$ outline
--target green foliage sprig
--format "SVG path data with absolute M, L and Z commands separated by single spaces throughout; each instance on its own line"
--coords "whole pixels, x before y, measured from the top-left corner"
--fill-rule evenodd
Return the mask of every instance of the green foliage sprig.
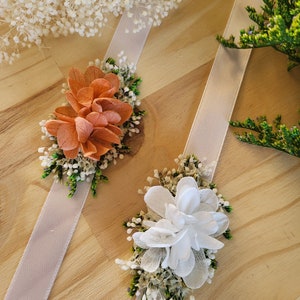
M 256 121 L 248 117 L 244 122 L 236 121 L 230 121 L 230 125 L 234 127 L 246 129 L 251 130 L 250 132 L 245 132 L 241 134 L 237 133 L 236 134 L 237 139 L 243 142 L 260 146 L 268 147 L 276 149 L 297 157 L 300 157 L 300 131 L 299 127 L 295 126 L 289 128 L 284 124 L 281 123 L 281 117 L 280 115 L 275 118 L 273 124 L 269 124 L 265 116 L 258 117 Z M 300 126 L 300 121 L 298 123 Z
M 257 12 L 255 8 L 248 6 L 246 8 L 250 19 L 258 25 L 252 25 L 245 29 L 240 30 L 240 35 L 238 44 L 235 42 L 235 38 L 232 34 L 228 39 L 220 35 L 217 36 L 217 40 L 226 47 L 239 49 L 254 48 L 258 48 L 271 46 L 278 51 L 287 55 L 289 61 L 288 66 L 288 70 L 300 64 L 300 0 L 263 0 L 262 13 Z

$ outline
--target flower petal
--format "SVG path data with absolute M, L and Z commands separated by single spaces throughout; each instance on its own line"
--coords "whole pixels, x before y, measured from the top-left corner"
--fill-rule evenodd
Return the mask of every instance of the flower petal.
M 132 236 L 133 239 L 135 244 L 139 247 L 144 249 L 148 249 L 149 248 L 145 242 L 144 242 L 140 239 L 141 237 L 144 233 L 145 232 L 135 232 Z
M 205 234 L 210 235 L 214 234 L 218 229 L 218 225 L 213 216 L 213 213 L 210 212 L 200 211 L 192 215 L 197 219 L 197 222 L 192 224 L 192 228 L 194 228 L 197 232 L 201 232 Z
M 105 99 L 106 97 L 110 98 L 114 97 L 114 96 L 116 92 L 115 88 L 111 87 L 113 88 L 110 88 L 110 89 L 103 92 L 99 95 L 97 96 L 100 98 L 104 97 Z
M 67 122 L 60 120 L 48 120 L 45 125 L 46 128 L 49 134 L 53 136 L 57 136 L 57 132 L 59 127 L 63 124 L 66 124 Z
M 109 124 L 105 127 L 108 129 L 113 132 L 117 135 L 120 136 L 122 135 L 122 131 L 119 127 Z
M 85 157 L 89 157 L 94 154 L 97 153 L 97 149 L 96 147 L 91 141 L 87 140 L 86 142 L 81 144 L 81 148 L 83 153 Z
M 85 78 L 86 85 L 90 85 L 90 83 L 94 80 L 98 78 L 103 78 L 105 75 L 105 73 L 99 68 L 95 66 L 89 66 L 86 70 L 84 74 L 84 78 Z
M 155 221 L 147 220 L 143 220 L 142 225 L 143 223 L 143 227 L 147 227 L 148 228 L 153 227 L 157 224 L 156 223 Z
M 93 99 L 94 91 L 92 87 L 84 87 L 80 89 L 79 89 L 77 93 L 77 95 L 78 103 L 84 106 L 89 107 L 92 105 Z
M 91 82 L 90 87 L 93 88 L 94 94 L 93 92 L 93 97 L 94 99 L 99 97 L 100 95 L 108 90 L 112 89 L 110 88 L 112 87 L 110 82 L 103 78 L 97 78 Z
M 119 124 L 121 120 L 121 117 L 117 112 L 113 111 L 104 111 L 103 113 L 107 120 L 110 124 Z
M 75 96 L 76 96 L 78 91 L 85 86 L 85 83 L 83 84 L 79 82 L 76 80 L 69 78 L 68 79 L 68 83 L 71 93 Z
M 178 197 L 176 194 L 175 201 L 177 206 L 179 210 L 186 214 L 190 215 L 192 214 L 199 209 L 200 200 L 198 188 L 190 187 L 185 187 L 184 191 L 182 191 Z
M 181 273 L 182 271 L 182 275 L 176 274 L 180 276 L 184 276 L 188 275 L 191 271 L 192 268 L 188 267 L 189 266 L 184 267 L 184 263 L 180 266 L 177 265 L 181 262 L 179 261 L 186 262 L 187 262 L 187 264 L 191 263 L 191 261 L 188 262 L 188 260 L 193 258 L 190 258 L 192 251 L 189 237 L 186 233 L 178 242 L 171 247 L 170 252 L 169 264 L 170 268 L 174 269 L 175 271 L 178 267 Z
M 184 177 L 181 179 L 179 181 L 176 188 L 176 194 L 181 194 L 179 193 L 184 192 L 185 188 L 189 188 L 193 187 L 194 188 L 198 188 L 198 186 L 194 178 L 189 176 L 185 177 Z
M 164 269 L 169 267 L 169 263 L 170 251 L 170 247 L 166 247 L 165 250 L 166 250 L 166 254 L 163 261 L 162 261 L 161 266 L 163 269 L 164 267 Z
M 94 131 L 91 136 L 92 139 L 96 141 L 101 143 L 101 142 L 105 143 L 114 144 L 118 144 L 120 143 L 120 139 L 119 138 L 115 133 L 104 127 L 96 127 L 94 130 Z
M 214 238 L 209 236 L 209 235 L 198 232 L 195 238 L 197 245 L 198 245 L 197 250 L 201 248 L 216 250 L 221 249 L 224 245 L 223 243 L 218 240 Z
M 199 192 L 201 203 L 200 202 L 200 207 L 199 209 L 203 211 L 213 211 L 215 212 L 218 208 L 218 198 L 214 192 L 210 189 L 201 189 Z
M 161 226 L 164 224 L 161 224 L 150 228 L 144 232 L 140 236 L 140 240 L 146 244 L 149 248 L 162 248 L 169 247 L 176 244 L 177 242 L 181 240 L 186 233 L 188 231 L 184 230 L 183 230 L 179 232 L 175 232 L 174 229 L 167 226 Z M 167 223 L 168 220 L 163 219 Z
M 91 107 L 92 107 L 92 111 L 97 112 L 103 112 L 103 110 L 101 104 L 98 104 L 97 102 L 98 98 L 94 99 L 94 100 Z
M 78 116 L 81 117 L 86 118 L 86 117 L 90 112 L 91 114 L 91 109 L 88 107 L 83 106 L 78 112 Z
M 104 78 L 110 82 L 114 90 L 114 91 L 113 95 L 114 94 L 119 90 L 120 82 L 119 78 L 116 74 L 112 73 L 108 73 L 106 74 L 105 74 Z
M 96 147 L 96 151 L 98 151 L 92 154 L 87 155 L 87 157 L 89 157 L 91 159 L 98 161 L 102 155 L 106 154 L 112 147 L 107 147 L 103 145 L 100 143 L 98 143 L 94 141 L 92 141 L 93 145 L 97 146 Z
M 165 205 L 168 204 L 174 204 L 174 199 L 171 193 L 165 188 L 161 186 L 152 186 L 154 187 L 150 187 L 144 197 L 144 200 L 148 207 L 156 213 L 162 217 L 166 216 L 165 215 Z
M 77 147 L 71 150 L 63 150 L 64 154 L 67 158 L 74 159 L 78 156 L 78 154 L 79 148 Z
M 151 227 L 140 236 L 140 240 L 146 244 L 148 248 L 163 248 L 168 247 L 175 243 L 177 240 L 176 234 L 167 229 L 163 228 Z
M 77 133 L 75 128 L 75 124 L 69 123 L 61 124 L 57 131 L 57 141 L 60 148 L 64 150 L 72 150 L 78 147 L 79 143 L 78 142 L 78 138 Z
M 76 111 L 70 106 L 62 106 L 55 109 L 55 114 L 58 119 L 63 120 L 69 122 L 74 122 L 74 119 L 77 115 Z
M 229 224 L 229 219 L 224 213 L 218 212 L 214 212 L 216 213 L 212 213 L 212 215 L 214 219 L 217 223 L 218 227 L 217 231 L 212 235 L 216 237 L 218 236 L 225 232 L 228 228 Z
M 78 141 L 82 143 L 85 143 L 88 139 L 93 131 L 93 126 L 90 122 L 85 119 L 81 117 L 77 117 L 76 119 L 75 117 L 75 124 L 78 137 Z
M 206 281 L 208 277 L 208 266 L 206 262 L 206 258 L 204 253 L 202 249 L 199 251 L 194 251 L 195 260 L 195 264 L 193 269 L 191 273 L 188 275 L 183 277 L 183 279 L 188 288 L 194 289 L 197 289 L 201 287 Z
M 71 91 L 66 91 L 65 96 L 67 100 L 72 107 L 76 112 L 80 112 L 79 111 L 82 107 L 83 106 L 79 104 L 77 99 L 74 95 Z M 76 89 L 76 93 L 75 95 L 77 95 L 77 91 Z
M 68 74 L 70 79 L 72 79 L 80 83 L 84 86 L 85 84 L 85 80 L 84 76 L 79 69 L 73 67 L 69 70 L 69 74 Z
M 131 115 L 133 110 L 130 104 L 126 103 L 123 102 L 117 99 L 109 98 L 100 98 L 94 101 L 95 102 L 102 107 L 103 111 L 107 111 L 111 110 L 116 112 L 120 115 L 121 119 L 119 123 L 115 124 L 117 125 L 121 125 L 122 124 L 129 119 Z
M 79 69 L 73 68 L 71 68 L 69 72 L 69 76 L 68 81 L 69 87 L 74 95 L 77 95 L 78 90 L 85 86 L 86 86 L 86 84 L 84 76 Z
M 198 186 L 195 180 L 191 177 L 184 177 L 178 182 L 177 187 L 177 189 L 175 199 L 176 204 L 179 210 L 187 214 L 191 214 L 199 209 L 200 200 Z
M 94 127 L 104 127 L 108 125 L 108 122 L 104 114 L 96 112 L 91 112 L 86 116 L 86 120 L 87 120 L 91 123 L 92 123 Z
M 101 127 L 96 127 L 90 137 L 90 141 L 95 145 L 97 149 L 96 153 L 89 156 L 91 159 L 95 160 L 99 160 L 101 156 L 108 152 L 112 147 L 112 144 L 116 144 L 120 143 L 119 137 L 113 132 L 108 129 L 109 128 Z
M 156 271 L 160 264 L 160 262 L 164 256 L 165 254 L 165 250 L 163 249 L 155 248 L 151 248 L 147 250 L 146 250 L 141 260 L 141 268 L 148 272 L 152 273 L 152 272 Z
M 190 249 L 188 259 L 184 260 L 179 260 L 177 266 L 175 270 L 174 268 L 174 273 L 179 276 L 182 277 L 188 276 L 193 270 L 195 265 L 195 257 L 193 252 L 190 248 L 189 251 Z M 172 250 L 171 251 L 172 253 Z
M 173 204 L 167 204 L 165 210 L 165 215 L 166 219 L 170 220 L 178 229 L 182 229 L 184 227 L 185 223 L 185 219 L 183 213 L 180 212 L 177 207 Z
M 171 220 L 165 219 L 161 219 L 156 222 L 154 222 L 154 226 L 151 227 L 155 227 L 157 229 L 164 229 L 171 234 L 175 235 L 175 233 L 179 232 L 178 228 L 172 224 L 173 223 L 169 221 Z

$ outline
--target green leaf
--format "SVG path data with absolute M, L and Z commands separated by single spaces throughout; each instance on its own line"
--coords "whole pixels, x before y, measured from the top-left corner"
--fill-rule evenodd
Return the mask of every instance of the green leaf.
M 289 128 L 284 124 L 281 123 L 281 117 L 280 115 L 275 118 L 273 124 L 269 124 L 265 116 L 258 117 L 256 121 L 248 118 L 243 122 L 237 121 L 229 121 L 230 125 L 236 128 L 239 128 L 251 130 L 252 131 L 246 131 L 242 133 L 235 133 L 238 140 L 251 144 L 261 146 L 272 148 L 285 152 L 296 157 L 300 157 L 300 129 L 296 126 Z
M 255 8 L 248 6 L 245 8 L 248 13 L 249 17 L 256 25 L 251 25 L 246 29 L 241 29 L 240 32 L 239 41 L 235 43 L 235 38 L 232 34 L 228 39 L 219 35 L 215 38 L 224 46 L 230 48 L 236 48 L 240 49 L 251 48 L 272 47 L 276 50 L 286 55 L 288 59 L 288 64 L 287 68 L 289 71 L 300 64 L 300 0 L 263 0 L 264 4 L 261 8 L 263 12 L 258 12 Z

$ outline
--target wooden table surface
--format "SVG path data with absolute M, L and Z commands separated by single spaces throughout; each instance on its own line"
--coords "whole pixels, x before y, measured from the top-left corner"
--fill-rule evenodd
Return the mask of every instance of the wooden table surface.
M 122 222 L 144 208 L 143 197 L 137 194 L 137 190 L 147 184 L 146 179 L 155 168 L 172 167 L 174 159 L 183 151 L 186 140 L 218 47 L 215 36 L 223 32 L 234 0 L 191 1 L 185 0 L 180 5 L 180 9 L 172 12 L 159 28 L 153 28 L 148 39 L 138 65 L 138 73 L 143 79 L 142 89 L 143 107 L 147 112 L 145 119 L 145 137 L 140 149 L 133 157 L 129 156 L 106 172 L 111 182 L 100 187 L 97 198 L 88 197 L 76 230 L 50 295 L 49 299 L 128 299 L 126 291 L 131 277 L 114 263 L 115 258 L 129 258 L 131 244 L 126 239 L 126 233 L 122 227 Z M 274 150 L 245 144 L 236 140 L 231 128 L 227 134 L 214 180 L 234 208 L 230 218 L 233 237 L 218 254 L 219 267 L 211 285 L 207 284 L 194 293 L 195 299 L 297 299 L 300 295 L 300 159 Z M 60 90 L 70 67 L 74 66 L 83 69 L 89 61 L 104 55 L 117 25 L 117 19 L 112 19 L 101 37 L 88 39 L 75 36 L 46 39 L 44 49 L 33 48 L 23 51 L 21 58 L 13 65 L 0 67 L 0 88 L 1 92 L 0 109 L 0 149 L 0 299 L 3 299 L 51 185 L 52 179 L 41 179 L 42 168 L 38 159 L 37 148 L 42 145 L 39 121 L 46 118 L 63 100 Z M 280 112 L 286 125 L 295 125 L 299 119 L 300 97 L 300 68 L 286 72 L 286 57 L 272 49 L 259 49 L 252 52 L 251 56 L 232 117 L 239 120 L 264 114 L 271 120 Z

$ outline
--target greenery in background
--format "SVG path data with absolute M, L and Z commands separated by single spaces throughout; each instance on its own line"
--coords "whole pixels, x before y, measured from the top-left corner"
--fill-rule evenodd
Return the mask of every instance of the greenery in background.
M 255 8 L 248 6 L 246 8 L 250 19 L 256 23 L 256 25 L 252 25 L 245 29 L 240 30 L 240 35 L 238 44 L 235 41 L 235 37 L 232 35 L 227 39 L 220 35 L 217 36 L 217 40 L 226 47 L 242 49 L 249 48 L 273 47 L 274 49 L 287 55 L 289 61 L 288 66 L 288 70 L 300 65 L 300 0 L 263 0 L 262 12 L 257 12 Z
M 256 145 L 273 148 L 287 153 L 296 157 L 300 157 L 300 127 L 294 126 L 289 129 L 286 125 L 281 123 L 281 116 L 277 116 L 273 122 L 273 124 L 269 124 L 265 116 L 260 116 L 256 121 L 248 118 L 243 122 L 237 121 L 230 121 L 230 126 L 252 130 L 249 132 L 245 132 L 241 134 L 236 133 L 237 138 L 241 141 Z M 300 126 L 300 121 L 298 123 Z
M 228 39 L 218 34 L 217 39 L 224 47 L 240 49 L 270 47 L 288 56 L 288 70 L 300 65 L 300 0 L 262 0 L 264 4 L 262 7 L 262 12 L 257 12 L 255 8 L 248 6 L 246 7 L 249 17 L 255 24 L 240 30 L 239 42 L 235 42 L 235 38 L 232 34 Z M 298 127 L 294 126 L 289 129 L 286 125 L 281 123 L 281 116 L 278 116 L 273 122 L 273 124 L 269 124 L 265 116 L 261 116 L 254 120 L 248 117 L 244 122 L 236 121 L 230 121 L 230 126 L 251 130 L 242 134 L 236 133 L 236 137 L 241 141 L 251 144 L 273 148 L 295 156 L 300 158 L 300 131 Z

